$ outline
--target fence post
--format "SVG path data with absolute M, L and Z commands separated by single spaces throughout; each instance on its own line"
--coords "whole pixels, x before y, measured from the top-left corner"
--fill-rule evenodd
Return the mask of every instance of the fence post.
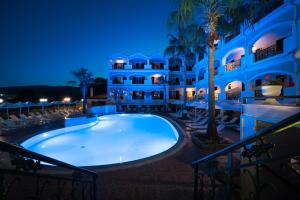
M 198 200 L 198 181 L 199 175 L 198 173 L 199 169 L 198 165 L 197 163 L 194 167 L 194 200 Z
M 228 200 L 231 199 L 232 179 L 232 175 L 233 159 L 232 152 L 231 152 L 227 154 L 227 178 L 228 176 L 226 187 L 226 196 Z

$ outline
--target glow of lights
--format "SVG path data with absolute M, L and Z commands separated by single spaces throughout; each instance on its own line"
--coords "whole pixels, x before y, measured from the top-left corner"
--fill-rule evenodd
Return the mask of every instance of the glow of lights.
M 300 49 L 298 49 L 295 55 L 296 58 L 299 59 L 300 59 Z
M 218 44 L 220 40 L 214 40 L 214 44 Z
M 196 90 L 193 88 L 186 88 L 186 92 L 192 92 Z
M 117 59 L 115 62 L 119 64 L 125 63 L 125 60 L 121 59 Z
M 69 97 L 65 97 L 63 100 L 63 102 L 70 102 L 71 100 L 71 98 Z
M 257 47 L 253 46 L 252 49 L 252 53 L 255 53 L 257 49 Z
M 81 102 L 83 102 L 83 99 L 81 99 Z
M 42 98 L 39 100 L 41 103 L 48 102 L 48 99 L 46 98 Z
M 2 99 L 0 99 L 0 103 L 3 103 L 5 101 Z
M 152 76 L 152 77 L 157 78 L 161 77 L 163 75 L 159 74 L 155 74 L 153 75 Z
M 50 135 L 47 133 L 43 133 L 42 137 L 43 136 L 44 137 L 48 137 Z

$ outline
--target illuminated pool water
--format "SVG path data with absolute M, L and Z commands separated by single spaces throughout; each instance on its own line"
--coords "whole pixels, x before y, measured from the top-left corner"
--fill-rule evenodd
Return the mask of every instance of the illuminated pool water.
M 98 118 L 98 122 L 55 130 L 37 135 L 27 140 L 21 144 L 24 148 L 77 166 L 88 166 L 114 164 L 137 160 L 158 154 L 167 150 L 176 144 L 178 140 L 178 133 L 172 124 L 165 119 L 155 115 L 143 114 L 116 114 L 112 115 L 102 116 Z

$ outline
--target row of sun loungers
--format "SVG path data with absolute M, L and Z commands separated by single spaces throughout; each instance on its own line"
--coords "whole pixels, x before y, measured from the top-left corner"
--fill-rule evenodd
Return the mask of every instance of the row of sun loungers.
M 185 123 L 186 130 L 189 130 L 193 132 L 205 133 L 208 125 L 208 116 L 209 114 L 207 110 L 190 110 L 187 115 L 189 119 L 185 120 L 181 120 Z M 230 128 L 235 130 L 238 131 L 240 130 L 239 118 L 237 117 L 229 117 L 231 116 L 225 114 L 221 116 L 221 113 L 220 113 L 216 115 L 217 130 L 220 131 L 224 129 L 225 128 Z
M 64 110 L 52 111 L 48 110 L 41 112 L 31 112 L 26 115 L 24 114 L 19 114 L 18 116 L 14 115 L 9 115 L 8 119 L 4 119 L 0 116 L 0 129 L 5 130 L 7 130 L 19 128 L 45 124 L 55 121 L 63 119 L 68 116 L 71 115 L 76 115 L 80 113 L 82 111 L 75 109 L 72 109 L 68 110 Z

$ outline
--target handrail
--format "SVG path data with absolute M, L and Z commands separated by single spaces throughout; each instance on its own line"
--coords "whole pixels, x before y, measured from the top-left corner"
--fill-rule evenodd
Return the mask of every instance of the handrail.
M 243 99 L 251 99 L 258 100 L 262 100 L 270 98 L 275 99 L 273 98 L 278 99 L 286 98 L 291 99 L 296 99 L 300 98 L 300 95 L 295 95 L 297 96 L 268 96 L 252 97 L 243 97 Z
M 242 98 L 243 104 L 247 104 L 248 102 L 246 101 L 251 100 L 259 100 L 274 99 L 279 99 L 277 100 L 286 99 L 300 99 L 300 96 L 298 95 L 294 95 L 296 96 L 267 96 L 251 97 L 244 97 Z
M 288 128 L 293 127 L 297 125 L 300 125 L 300 112 L 297 113 L 283 120 L 278 123 L 257 132 L 257 133 L 246 138 L 233 144 L 207 156 L 201 158 L 192 162 L 192 166 L 196 166 L 200 164 L 216 158 L 222 155 L 227 154 L 231 152 L 236 149 L 243 147 L 251 143 L 264 136 L 274 133 L 280 132 Z
M 94 172 L 83 168 L 77 167 L 73 165 L 57 160 L 43 155 L 35 152 L 30 151 L 26 149 L 8 143 L 3 141 L 0 141 L 0 150 L 4 150 L 3 151 L 16 153 L 26 157 L 30 157 L 30 158 L 42 161 L 51 164 L 69 169 L 75 170 L 81 172 L 85 174 L 91 175 L 96 178 L 98 176 L 97 173 Z

